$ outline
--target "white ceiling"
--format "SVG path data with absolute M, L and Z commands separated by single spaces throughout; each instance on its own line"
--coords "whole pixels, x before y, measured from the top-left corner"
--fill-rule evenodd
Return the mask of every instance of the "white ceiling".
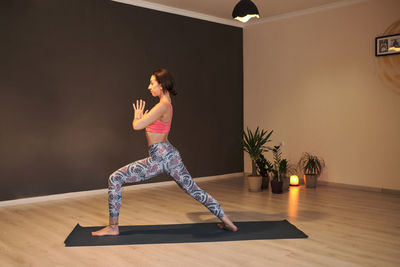
M 232 12 L 234 7 L 240 0 L 112 0 L 115 1 L 130 4 L 177 14 L 184 15 L 237 26 L 243 26 L 242 22 L 237 22 L 232 19 Z M 253 24 L 259 22 L 274 20 L 281 18 L 316 12 L 327 9 L 331 9 L 358 3 L 369 0 L 252 0 L 256 5 L 260 13 L 260 20 L 252 19 L 247 24 Z

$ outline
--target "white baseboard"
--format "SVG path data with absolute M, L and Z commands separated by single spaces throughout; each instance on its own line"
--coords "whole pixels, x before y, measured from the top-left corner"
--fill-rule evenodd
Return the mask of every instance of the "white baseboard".
M 66 193 L 49 195 L 45 196 L 34 197 L 3 201 L 0 201 L 0 207 L 11 206 L 25 204 L 29 204 L 48 201 L 79 197 L 95 195 L 102 194 L 107 194 L 108 190 L 107 188 L 103 189 Z M 154 187 L 164 186 L 176 183 L 172 179 L 171 181 L 143 184 L 124 186 L 124 191 L 138 190 L 139 189 Z M 221 175 L 193 178 L 197 181 L 208 181 L 213 180 L 230 178 L 245 175 L 240 172 L 238 173 L 234 173 Z

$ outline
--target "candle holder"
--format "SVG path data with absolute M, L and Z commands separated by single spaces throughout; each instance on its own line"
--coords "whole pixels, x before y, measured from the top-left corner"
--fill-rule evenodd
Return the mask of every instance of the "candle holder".
M 298 186 L 299 184 L 299 179 L 297 175 L 293 175 L 291 176 L 290 177 L 290 186 Z

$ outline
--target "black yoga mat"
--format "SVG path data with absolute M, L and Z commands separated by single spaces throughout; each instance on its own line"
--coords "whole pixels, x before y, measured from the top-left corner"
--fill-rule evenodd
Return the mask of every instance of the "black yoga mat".
M 232 241 L 247 240 L 278 239 L 303 238 L 309 237 L 286 220 L 281 221 L 261 221 L 235 222 L 240 231 L 233 232 L 220 229 L 213 223 L 178 224 L 168 225 L 152 225 L 130 226 L 119 226 L 120 236 L 109 236 L 95 237 L 91 235 L 91 231 L 97 231 L 103 227 L 82 227 L 78 223 L 63 243 L 67 246 L 96 246 L 119 245 L 148 244 L 173 243 L 206 242 Z

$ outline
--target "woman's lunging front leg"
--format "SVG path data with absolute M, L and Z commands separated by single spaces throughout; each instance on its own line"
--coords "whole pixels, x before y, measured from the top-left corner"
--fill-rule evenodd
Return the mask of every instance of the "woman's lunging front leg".
M 108 180 L 108 194 L 109 216 L 109 225 L 106 227 L 98 231 L 91 233 L 95 236 L 112 235 L 118 235 L 119 231 L 118 222 L 119 214 L 122 202 L 122 185 L 128 183 L 133 183 L 143 181 L 151 178 L 155 176 L 163 171 L 162 165 L 158 163 L 153 161 L 151 157 L 145 159 L 134 162 L 123 167 L 111 174 Z

